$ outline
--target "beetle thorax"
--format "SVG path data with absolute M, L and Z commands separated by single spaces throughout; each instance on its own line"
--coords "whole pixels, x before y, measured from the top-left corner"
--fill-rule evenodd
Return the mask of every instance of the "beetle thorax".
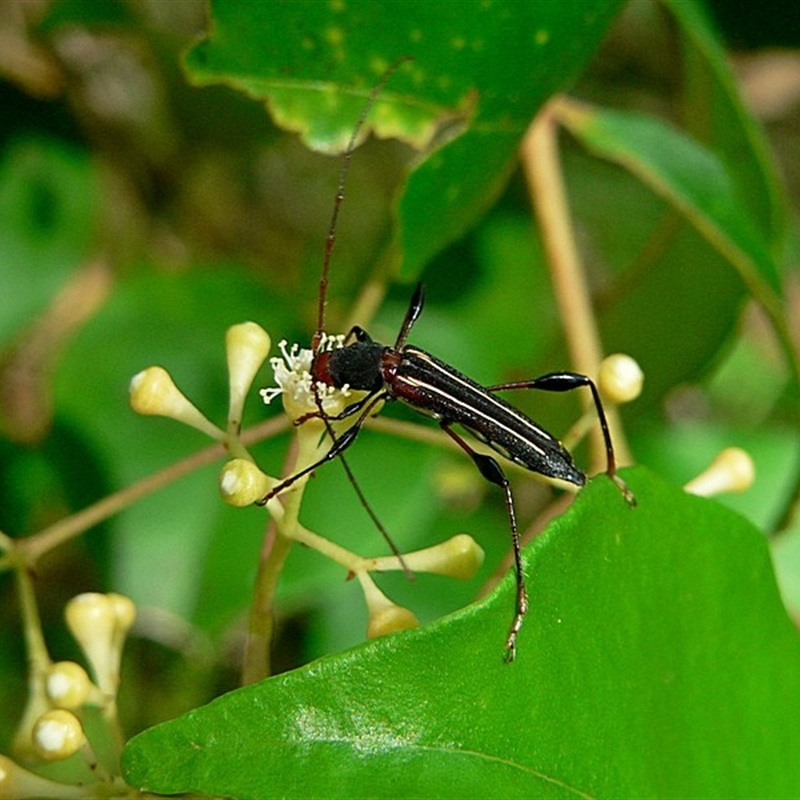
M 315 379 L 338 388 L 347 386 L 351 389 L 370 392 L 377 391 L 383 386 L 383 380 L 381 367 L 385 346 L 376 342 L 356 342 L 344 347 L 316 355 L 312 369 Z

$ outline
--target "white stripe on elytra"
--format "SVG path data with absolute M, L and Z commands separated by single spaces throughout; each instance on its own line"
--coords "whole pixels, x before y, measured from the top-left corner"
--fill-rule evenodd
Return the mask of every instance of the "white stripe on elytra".
M 513 429 L 501 423 L 496 419 L 454 397 L 451 393 L 447 393 L 428 383 L 408 376 L 402 377 L 411 384 L 433 392 L 453 403 L 460 405 L 470 415 L 482 417 L 493 425 L 501 428 L 528 447 L 532 448 L 544 456 L 545 450 Z M 414 349 L 412 352 L 449 378 L 456 381 L 467 389 L 474 392 L 476 388 L 452 373 L 443 369 L 437 364 L 424 352 Z M 528 428 L 537 436 L 555 442 L 557 441 L 552 436 L 521 415 L 515 418 L 522 425 Z M 485 397 L 505 413 L 509 413 L 509 409 L 498 402 L 490 393 L 486 392 Z M 470 427 L 467 423 L 466 427 Z

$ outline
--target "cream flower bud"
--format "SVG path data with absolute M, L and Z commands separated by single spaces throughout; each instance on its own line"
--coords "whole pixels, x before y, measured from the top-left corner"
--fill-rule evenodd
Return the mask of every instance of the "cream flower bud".
M 275 480 L 264 473 L 253 462 L 246 459 L 237 458 L 229 461 L 222 468 L 219 479 L 219 490 L 223 500 L 233 506 L 240 507 L 251 505 L 266 496 L 272 487 L 276 484 Z
M 751 456 L 741 448 L 731 447 L 725 449 L 719 453 L 706 470 L 685 485 L 684 490 L 692 494 L 708 497 L 718 494 L 741 492 L 749 488 L 755 480 L 755 469 Z
M 11 800 L 39 797 L 56 798 L 60 800 L 86 800 L 86 786 L 64 784 L 42 777 L 23 768 L 7 757 L 0 754 L 0 798 Z
M 51 665 L 45 678 L 45 693 L 54 707 L 65 709 L 75 709 L 81 706 L 88 698 L 92 689 L 92 685 L 88 675 L 83 667 L 75 662 L 69 661 L 63 661 Z
M 612 354 L 601 362 L 598 373 L 598 387 L 602 396 L 609 401 L 616 404 L 627 403 L 637 398 L 641 393 L 644 377 L 643 373 L 637 362 L 627 354 Z
M 136 617 L 136 607 L 133 601 L 126 596 L 116 593 L 108 593 L 106 596 L 111 604 L 116 620 L 116 638 L 123 644 L 135 621 Z
M 130 385 L 130 404 L 136 412 L 145 415 L 153 415 L 169 417 L 195 428 L 218 440 L 224 438 L 224 433 L 206 418 L 186 397 L 177 387 L 168 372 L 161 367 L 154 366 L 141 371 L 132 378 Z
M 367 631 L 367 638 L 372 639 L 394 632 L 419 627 L 419 619 L 408 609 L 395 604 L 380 609 L 370 615 Z
M 62 709 L 54 709 L 42 715 L 36 722 L 33 729 L 33 739 L 36 752 L 43 758 L 47 760 L 61 760 L 67 758 L 76 752 L 83 744 L 85 740 L 83 729 L 80 722 L 72 712 Z
M 459 534 L 446 541 L 434 546 L 403 555 L 403 562 L 406 568 L 412 572 L 425 572 L 465 580 L 473 578 L 484 561 L 484 551 L 469 534 Z M 377 571 L 384 571 L 402 569 L 403 565 L 395 555 L 375 559 L 373 569 Z
M 271 344 L 270 337 L 260 326 L 253 322 L 247 322 L 229 327 L 226 335 L 226 345 L 229 376 L 229 425 L 237 431 L 241 422 L 244 403 L 256 374 L 268 355 Z
M 367 638 L 375 638 L 393 632 L 417 627 L 419 622 L 416 616 L 409 610 L 396 604 L 383 594 L 368 574 L 360 571 L 357 576 L 362 586 L 369 613 L 369 619 L 367 631 Z
M 126 596 L 116 593 L 108 593 L 106 596 L 112 608 L 116 622 L 112 637 L 110 651 L 112 658 L 116 660 L 109 665 L 110 672 L 110 680 L 114 680 L 114 685 L 118 687 L 120 678 L 119 677 L 123 649 L 129 633 L 136 619 L 136 607 L 132 600 Z
M 65 615 L 68 626 L 83 650 L 89 662 L 100 690 L 108 696 L 115 696 L 119 682 L 119 670 L 124 639 L 134 619 L 133 605 L 129 599 L 115 594 L 84 593 L 70 600 L 66 607 Z

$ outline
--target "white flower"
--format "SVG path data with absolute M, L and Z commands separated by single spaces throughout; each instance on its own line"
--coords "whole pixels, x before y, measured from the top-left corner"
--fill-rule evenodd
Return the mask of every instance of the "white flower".
M 269 404 L 277 395 L 283 395 L 283 404 L 288 415 L 295 420 L 306 415 L 318 412 L 311 371 L 314 353 L 311 349 L 302 348 L 296 343 L 288 347 L 285 339 L 278 343 L 282 356 L 270 358 L 270 363 L 274 372 L 276 387 L 261 389 L 260 393 L 265 403 Z M 347 384 L 339 389 L 317 380 L 316 391 L 324 411 L 327 415 L 334 416 L 345 408 L 352 393 Z M 343 335 L 329 336 L 324 333 L 320 348 L 328 351 L 345 346 Z

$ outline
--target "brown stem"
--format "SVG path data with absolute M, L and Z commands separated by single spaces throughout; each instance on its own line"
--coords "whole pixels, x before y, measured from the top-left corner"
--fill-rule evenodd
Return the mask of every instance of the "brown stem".
M 29 566 L 33 567 L 41 555 L 66 542 L 131 505 L 138 500 L 170 484 L 184 476 L 223 457 L 227 453 L 223 445 L 215 444 L 191 455 L 108 496 L 84 509 L 61 520 L 33 535 L 15 540 L 15 549 L 26 554 Z M 283 416 L 266 421 L 241 434 L 242 444 L 248 445 L 275 435 L 289 426 L 288 420 Z
M 558 129 L 554 110 L 557 99 L 543 108 L 530 127 L 522 142 L 521 157 L 531 199 L 551 274 L 555 296 L 573 367 L 576 371 L 595 377 L 602 357 L 602 349 L 585 272 L 578 252 L 558 150 Z M 615 408 L 609 408 L 607 413 L 614 437 L 619 462 L 624 463 L 630 460 Z M 592 456 L 595 470 L 601 470 L 604 447 L 601 431 L 596 426 L 592 432 Z M 591 400 L 587 395 L 584 400 L 586 408 Z

